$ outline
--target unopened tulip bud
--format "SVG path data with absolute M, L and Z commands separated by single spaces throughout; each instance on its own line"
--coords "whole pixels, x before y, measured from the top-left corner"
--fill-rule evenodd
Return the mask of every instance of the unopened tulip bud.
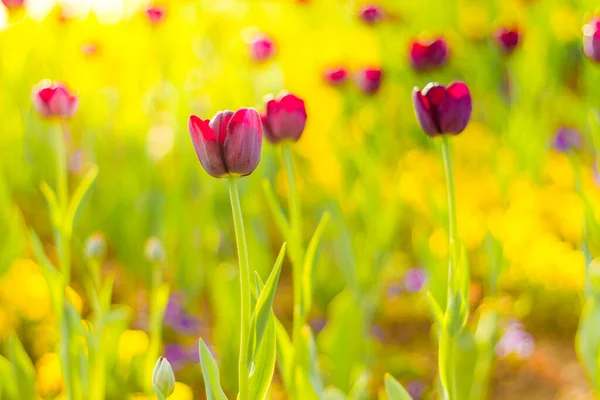
M 275 50 L 275 44 L 271 38 L 264 34 L 258 34 L 250 44 L 250 55 L 251 59 L 255 62 L 263 62 L 273 57 Z
M 502 51 L 504 53 L 508 55 L 514 52 L 520 42 L 522 36 L 520 32 L 517 28 L 509 28 L 501 27 L 494 32 L 493 37 L 496 43 Z
M 84 248 L 85 248 L 85 254 L 88 259 L 95 259 L 100 258 L 104 256 L 106 251 L 106 242 L 104 237 L 102 233 L 98 232 L 92 235 L 86 240 Z
M 201 164 L 208 174 L 214 177 L 221 178 L 230 175 L 238 177 L 248 175 L 253 172 L 259 163 L 262 144 L 262 126 L 261 119 L 257 111 L 251 108 L 242 108 L 235 112 L 229 111 L 223 111 L 216 114 L 212 120 L 203 120 L 193 114 L 190 118 L 188 126 L 197 156 Z
M 334 86 L 338 86 L 342 85 L 347 81 L 348 77 L 348 70 L 342 66 L 337 68 L 327 68 L 324 72 L 323 76 L 326 82 Z
M 276 99 L 272 98 L 266 102 L 266 112 L 262 117 L 263 129 L 265 137 L 272 143 L 277 143 L 285 140 L 298 141 L 304 130 L 307 117 L 304 101 L 292 94 L 286 94 Z
M 371 4 L 363 7 L 360 12 L 360 16 L 363 21 L 368 24 L 372 25 L 382 20 L 384 15 L 382 8 L 376 5 Z
M 69 118 L 73 116 L 78 106 L 78 98 L 69 92 L 67 88 L 61 83 L 44 80 L 34 87 L 33 94 L 33 102 L 40 115 L 45 118 Z
M 175 388 L 175 377 L 171 366 L 169 362 L 166 358 L 161 356 L 156 363 L 153 371 L 152 380 L 152 384 L 155 391 L 161 394 L 164 398 L 168 398 L 173 392 Z
M 440 67 L 447 62 L 449 54 L 448 46 L 446 40 L 442 38 L 438 38 L 433 40 L 416 40 L 411 43 L 409 53 L 409 57 L 411 64 L 415 70 L 420 71 L 429 70 Z
M 374 94 L 379 90 L 381 83 L 383 73 L 381 69 L 377 68 L 365 68 L 358 71 L 355 77 L 355 81 L 360 90 L 367 94 Z
M 593 17 L 589 23 L 583 26 L 583 38 L 584 52 L 588 58 L 596 62 L 600 62 L 600 17 Z
M 165 260 L 166 256 L 166 252 L 164 247 L 161 241 L 156 237 L 152 237 L 147 240 L 144 248 L 144 252 L 145 258 L 149 261 L 153 263 L 159 263 Z
M 471 96 L 468 88 L 463 82 L 455 82 L 446 87 L 437 83 L 429 83 L 421 92 L 417 87 L 413 91 L 413 103 L 418 121 L 424 132 L 430 136 L 434 137 L 443 134 L 459 134 L 465 129 L 470 119 L 472 108 Z
M 167 10 L 165 6 L 160 5 L 156 5 L 146 9 L 146 15 L 149 21 L 150 22 L 155 25 L 160 23 L 161 22 L 165 19 Z

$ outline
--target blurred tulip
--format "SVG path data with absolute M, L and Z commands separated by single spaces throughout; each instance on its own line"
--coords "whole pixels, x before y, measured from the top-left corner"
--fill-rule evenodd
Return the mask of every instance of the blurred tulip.
M 600 17 L 593 17 L 589 23 L 583 26 L 583 37 L 584 51 L 587 57 L 596 62 L 600 62 Z
M 250 55 L 251 59 L 255 62 L 263 62 L 273 57 L 275 50 L 275 44 L 271 38 L 264 34 L 258 34 L 250 44 Z
M 422 71 L 437 68 L 443 65 L 447 62 L 449 54 L 448 46 L 446 40 L 442 38 L 438 38 L 433 40 L 416 40 L 411 43 L 409 53 L 409 57 L 411 64 L 415 70 Z
M 384 15 L 382 8 L 376 5 L 371 4 L 363 7 L 360 11 L 360 16 L 362 20 L 366 23 L 371 25 L 376 23 L 382 20 Z
M 581 136 L 578 131 L 574 129 L 565 127 L 560 127 L 556 132 L 554 137 L 552 141 L 552 146 L 556 151 L 563 152 L 567 152 L 573 149 L 578 149 L 582 147 L 582 140 Z
M 33 101 L 36 108 L 42 117 L 49 118 L 57 117 L 60 118 L 69 118 L 73 116 L 78 106 L 78 98 L 69 92 L 67 88 L 62 83 L 45 80 L 34 87 L 33 94 Z
M 381 69 L 377 68 L 364 68 L 359 70 L 355 76 L 355 81 L 360 90 L 367 94 L 374 94 L 379 90 L 381 83 L 383 73 Z
M 89 259 L 100 258 L 104 256 L 106 251 L 106 242 L 104 237 L 101 232 L 96 232 L 89 237 L 86 241 L 84 246 L 85 252 L 85 256 Z
M 272 143 L 278 143 L 285 140 L 298 141 L 304 130 L 307 117 L 304 101 L 296 96 L 288 93 L 278 98 L 272 98 L 267 101 L 266 106 L 266 112 L 261 116 L 264 134 L 267 140 Z
M 155 263 L 159 263 L 164 261 L 166 257 L 166 251 L 162 242 L 156 237 L 150 237 L 146 242 L 144 249 L 144 254 L 146 259 L 150 262 Z
M 500 27 L 493 33 L 493 37 L 496 43 L 503 53 L 508 54 L 506 55 L 512 54 L 519 44 L 522 37 L 520 31 L 516 28 L 512 28 Z
M 459 134 L 465 129 L 470 119 L 472 108 L 472 102 L 470 93 L 468 88 L 463 82 L 455 82 L 450 84 L 447 88 L 437 83 L 430 83 L 421 91 L 415 87 L 413 91 L 413 103 L 418 121 L 421 127 L 428 135 L 433 137 L 442 134 Z
M 415 293 L 420 291 L 423 286 L 426 282 L 427 277 L 425 271 L 420 268 L 410 268 L 406 273 L 404 277 L 404 285 L 406 290 L 411 293 Z
M 348 78 L 348 70 L 343 67 L 339 67 L 337 68 L 327 68 L 324 72 L 324 78 L 326 82 L 332 85 L 337 86 L 344 84 Z
M 235 112 L 229 111 L 223 111 L 216 114 L 212 120 L 203 120 L 193 114 L 190 118 L 188 126 L 196 153 L 200 162 L 209 175 L 219 178 L 229 175 L 242 176 L 251 174 L 259 163 L 262 143 L 262 129 L 261 118 L 256 110 L 249 108 L 242 108 Z
M 9 9 L 14 9 L 23 7 L 25 4 L 25 0 L 1 0 L 4 6 L 8 8 Z
M 161 393 L 167 399 L 173 392 L 175 388 L 175 378 L 172 367 L 169 362 L 166 358 L 161 356 L 157 361 L 156 365 L 155 365 L 152 377 L 152 384 L 155 390 Z
M 146 15 L 149 21 L 153 24 L 157 24 L 163 21 L 166 16 L 166 14 L 167 10 L 165 6 L 161 5 L 155 5 L 146 9 Z

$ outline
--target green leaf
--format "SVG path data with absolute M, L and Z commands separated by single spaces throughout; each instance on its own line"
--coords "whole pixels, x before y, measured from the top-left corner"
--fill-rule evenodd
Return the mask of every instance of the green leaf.
M 62 228 L 62 211 L 59 206 L 56 194 L 52 188 L 45 182 L 42 182 L 40 186 L 41 191 L 48 205 L 50 213 L 51 220 L 54 226 Z
M 294 354 L 294 348 L 289 336 L 285 328 L 277 318 L 275 324 L 276 339 L 277 355 L 280 374 L 285 386 L 288 390 L 291 389 L 292 381 Z
M 426 296 L 426 298 L 430 307 L 434 320 L 438 326 L 438 327 L 442 328 L 444 325 L 444 313 L 443 313 L 441 308 L 437 301 L 435 299 L 431 291 L 427 291 Z
M 312 304 L 313 269 L 314 269 L 317 250 L 322 236 L 330 217 L 326 211 L 322 216 L 320 221 L 308 245 L 304 259 L 304 264 L 302 280 L 302 288 L 303 292 L 302 299 L 304 302 L 302 308 L 306 316 L 310 311 Z
M 305 399 L 322 398 L 323 388 L 323 384 L 318 365 L 318 359 L 317 348 L 310 326 L 306 325 L 301 330 L 301 348 L 297 350 L 297 355 L 300 368 L 296 373 L 299 398 Z
M 18 381 L 13 375 L 13 370 L 12 365 L 10 361 L 4 357 L 0 355 L 0 376 L 4 377 L 2 386 L 0 386 L 0 399 L 13 399 L 17 398 L 17 385 Z
M 268 320 L 272 312 L 272 306 L 275 294 L 276 288 L 278 282 L 285 253 L 286 245 L 284 242 L 272 270 L 268 278 L 264 288 L 259 295 L 252 317 L 248 350 L 246 357 L 246 363 L 250 364 L 254 353 L 261 343 Z
M 291 232 L 289 224 L 274 194 L 269 180 L 265 178 L 263 181 L 263 187 L 267 201 L 267 204 L 269 208 L 277 226 L 286 241 L 290 241 L 290 232 Z
M 36 400 L 35 383 L 35 369 L 31 360 L 17 336 L 13 334 L 14 335 L 9 336 L 7 343 L 7 349 L 8 357 L 12 365 L 14 377 L 17 383 L 18 391 L 20 400 Z
M 386 391 L 388 395 L 390 400 L 412 400 L 412 397 L 410 395 L 402 385 L 390 375 L 391 374 L 386 373 L 384 378 Z
M 201 338 L 199 342 L 201 364 L 205 385 L 207 400 L 228 400 L 221 388 L 219 370 L 217 364 L 208 348 Z
M 346 400 L 346 397 L 343 392 L 339 389 L 335 387 L 328 387 L 324 390 L 323 395 L 323 400 Z
M 62 316 L 62 312 L 64 293 L 64 279 L 62 275 L 48 259 L 44 251 L 40 240 L 35 231 L 31 230 L 30 235 L 32 245 L 34 254 L 38 263 L 41 265 L 43 274 L 48 286 L 53 309 L 56 317 L 58 320 Z
M 276 345 L 275 318 L 272 312 L 264 332 L 263 339 L 254 354 L 251 371 L 249 378 L 249 390 L 251 399 L 262 400 L 267 396 L 275 368 L 276 358 Z
M 84 197 L 97 177 L 99 171 L 98 167 L 95 165 L 90 168 L 90 169 L 84 176 L 73 194 L 66 212 L 64 229 L 68 230 L 68 232 L 71 232 L 75 217 L 81 203 Z

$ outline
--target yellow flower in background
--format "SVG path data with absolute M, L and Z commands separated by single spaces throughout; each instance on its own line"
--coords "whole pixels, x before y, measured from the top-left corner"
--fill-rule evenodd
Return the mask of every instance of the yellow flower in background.
M 170 397 L 169 395 L 169 400 L 193 400 L 194 396 L 191 388 L 185 384 L 180 382 L 176 382 L 175 385 L 175 389 L 172 395 Z
M 491 22 L 489 12 L 485 5 L 478 1 L 468 0 L 470 1 L 464 1 L 458 9 L 459 15 L 459 26 L 462 32 L 467 36 L 476 39 L 484 39 L 489 33 Z
M 118 342 L 118 357 L 122 364 L 129 364 L 133 357 L 141 355 L 147 352 L 149 345 L 149 338 L 145 331 L 138 330 L 125 330 L 120 336 Z
M 551 26 L 554 34 L 559 41 L 566 42 L 574 40 L 580 40 L 581 36 L 581 18 L 575 10 L 567 5 L 559 5 L 553 9 L 550 18 Z
M 63 390 L 64 383 L 61 372 L 60 357 L 55 353 L 47 353 L 38 359 L 35 365 L 36 371 L 36 392 L 42 397 L 46 398 L 55 396 Z
M 83 306 L 83 302 L 81 298 L 77 292 L 72 288 L 68 286 L 65 291 L 65 294 L 67 298 L 73 306 L 77 312 L 77 313 L 81 314 L 81 313 Z
M 0 299 L 6 310 L 12 311 L 23 318 L 34 321 L 40 321 L 49 315 L 51 311 L 50 297 L 48 287 L 39 267 L 36 263 L 28 259 L 19 259 L 14 262 L 9 270 L 4 276 L 0 277 Z

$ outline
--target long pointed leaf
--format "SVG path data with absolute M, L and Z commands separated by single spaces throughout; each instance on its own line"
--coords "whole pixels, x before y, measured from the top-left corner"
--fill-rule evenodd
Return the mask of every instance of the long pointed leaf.
M 63 308 L 62 300 L 64 296 L 64 279 L 61 273 L 55 267 L 47 257 L 43 249 L 40 239 L 35 231 L 31 230 L 30 233 L 30 237 L 33 249 L 37 262 L 41 265 L 43 274 L 48 286 L 50 294 L 52 305 L 56 318 L 59 319 L 62 314 L 62 306 Z
M 35 369 L 30 358 L 16 335 L 12 335 L 8 338 L 7 347 L 8 345 L 7 351 L 9 359 L 12 365 L 14 377 L 17 383 L 19 395 L 18 399 L 27 400 L 36 400 L 35 385 Z
M 273 192 L 270 182 L 265 178 L 263 181 L 263 187 L 267 201 L 267 204 L 280 231 L 286 241 L 290 241 L 290 232 L 291 232 L 289 224 Z
M 62 227 L 62 211 L 59 206 L 56 194 L 52 188 L 45 182 L 42 182 L 40 186 L 41 191 L 48 205 L 52 222 L 55 227 Z
M 390 400 L 412 400 L 412 398 L 405 388 L 389 374 L 386 373 L 385 378 L 385 383 L 386 391 L 388 395 Z
M 76 214 L 83 199 L 86 194 L 97 177 L 99 170 L 95 164 L 84 176 L 79 185 L 74 192 L 68 207 L 65 218 L 65 229 L 71 230 Z
M 249 390 L 251 399 L 262 400 L 267 396 L 274 372 L 276 360 L 276 345 L 275 318 L 272 312 L 264 332 L 263 338 L 254 355 L 253 360 L 253 367 L 249 379 Z
M 309 243 L 304 260 L 304 264 L 302 280 L 303 285 L 302 286 L 303 294 L 302 298 L 304 302 L 303 309 L 304 314 L 308 314 L 312 305 L 312 300 L 313 272 L 315 264 L 315 260 L 318 247 L 324 231 L 329 220 L 329 213 L 325 212 L 322 216 L 320 221 Z
M 207 400 L 228 400 L 221 388 L 219 370 L 217 364 L 208 348 L 201 338 L 199 342 L 201 364 L 205 385 Z

